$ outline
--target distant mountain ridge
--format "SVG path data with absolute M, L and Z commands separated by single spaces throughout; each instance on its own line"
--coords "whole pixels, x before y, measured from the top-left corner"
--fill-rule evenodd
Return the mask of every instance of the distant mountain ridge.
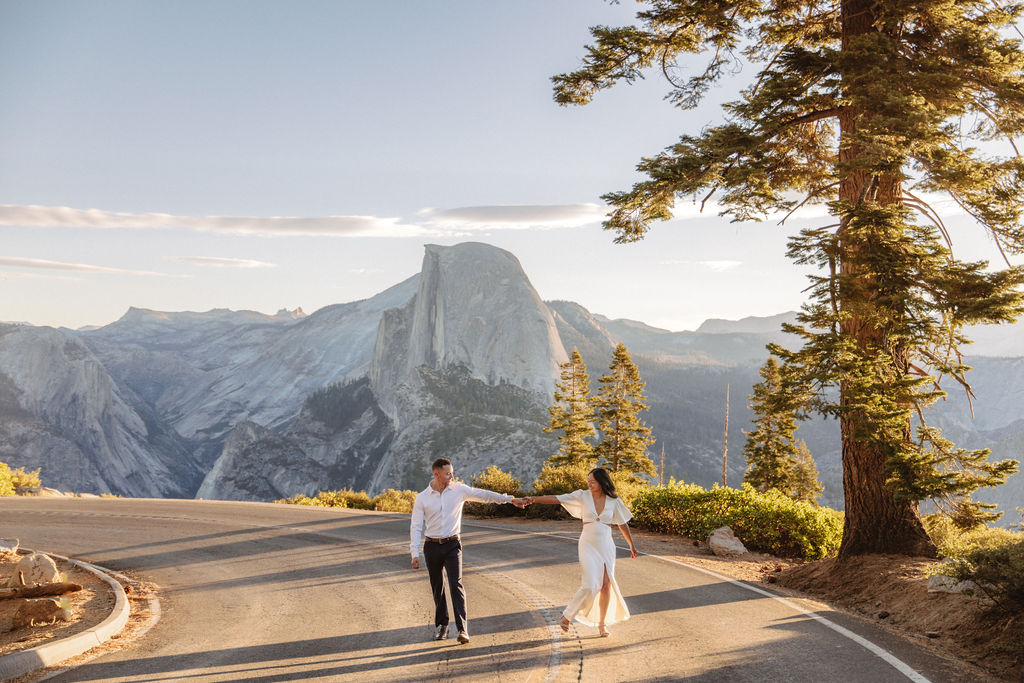
M 648 421 L 658 442 L 650 450 L 657 463 L 664 444 L 667 475 L 707 485 L 720 479 L 725 387 L 730 385 L 729 484 L 738 485 L 744 472 L 742 446 L 751 415 L 746 403 L 768 342 L 795 343 L 779 327 L 796 313 L 731 321 L 709 319 L 695 331 L 673 332 L 632 320 L 610 319 L 567 301 L 542 301 L 513 254 L 484 244 L 426 245 L 421 272 L 367 300 L 329 306 L 306 316 L 300 309 L 268 315 L 251 311 L 163 312 L 134 308 L 109 326 L 75 331 L 22 325 L 0 325 L 0 459 L 15 466 L 42 467 L 45 482 L 58 488 L 148 496 L 190 496 L 265 500 L 347 486 L 375 491 L 391 486 L 420 488 L 433 457 L 450 456 L 464 477 L 496 464 L 529 484 L 558 442 L 542 432 L 560 364 L 574 347 L 584 354 L 594 389 L 616 343 L 625 342 L 647 383 Z M 956 386 L 928 417 L 963 447 L 993 447 L 993 457 L 1019 457 L 1024 435 L 1024 327 L 1020 324 L 984 330 L 973 350 L 974 419 Z M 810 445 L 827 488 L 823 502 L 841 507 L 838 431 L 834 422 L 819 420 L 803 424 L 798 433 Z M 1006 507 L 1024 499 L 1024 477 L 985 495 Z

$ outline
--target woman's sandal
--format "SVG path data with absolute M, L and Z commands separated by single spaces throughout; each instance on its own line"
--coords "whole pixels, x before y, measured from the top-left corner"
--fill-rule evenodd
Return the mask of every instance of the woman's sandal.
M 609 637 L 610 633 L 607 628 L 604 624 L 598 624 L 599 634 L 600 637 Z
M 567 633 L 569 629 L 571 623 L 569 619 L 568 619 L 563 616 L 560 622 L 560 627 L 562 631 Z

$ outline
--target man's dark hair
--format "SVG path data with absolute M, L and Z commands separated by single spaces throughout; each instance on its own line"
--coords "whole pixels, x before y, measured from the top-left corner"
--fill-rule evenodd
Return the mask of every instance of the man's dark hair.
M 450 460 L 446 458 L 442 457 L 435 460 L 432 465 L 432 470 L 436 470 L 452 464 Z

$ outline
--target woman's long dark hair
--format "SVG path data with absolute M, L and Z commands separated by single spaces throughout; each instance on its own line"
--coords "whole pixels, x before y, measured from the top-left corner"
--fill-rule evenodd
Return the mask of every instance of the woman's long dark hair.
M 600 486 L 604 494 L 609 497 L 614 498 L 618 498 L 616 491 L 615 486 L 607 471 L 601 467 L 597 467 L 590 471 L 588 474 L 593 476 Z

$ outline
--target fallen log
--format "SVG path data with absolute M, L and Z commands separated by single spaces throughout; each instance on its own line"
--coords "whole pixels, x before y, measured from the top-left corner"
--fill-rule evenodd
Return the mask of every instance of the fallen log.
M 55 582 L 41 585 L 9 588 L 0 588 L 0 599 L 31 598 L 47 596 L 62 595 L 66 593 L 80 591 L 83 587 L 79 584 L 67 582 Z

